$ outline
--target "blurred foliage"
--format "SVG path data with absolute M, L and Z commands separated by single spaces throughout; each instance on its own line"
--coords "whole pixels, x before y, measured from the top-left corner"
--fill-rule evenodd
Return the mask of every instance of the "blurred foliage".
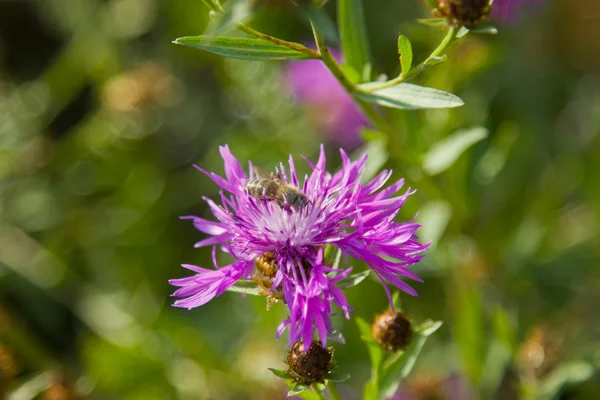
M 239 158 L 269 168 L 293 154 L 314 158 L 319 143 L 326 141 L 332 168 L 338 161 L 335 143 L 328 142 L 309 111 L 294 103 L 285 83 L 284 63 L 235 61 L 170 44 L 173 38 L 203 33 L 209 21 L 207 7 L 199 0 L 26 0 L 0 2 L 0 391 L 9 391 L 12 399 L 168 399 L 282 399 L 288 389 L 266 368 L 283 368 L 286 340 L 274 341 L 276 326 L 285 314 L 279 305 L 266 313 L 263 299 L 228 293 L 193 311 L 171 308 L 169 279 L 187 274 L 178 264 L 210 265 L 210 250 L 192 248 L 201 235 L 178 215 L 208 215 L 202 196 L 216 197 L 216 186 L 191 166 L 194 162 L 208 170 L 223 171 L 216 146 L 227 143 Z M 600 399 L 600 325 L 596 308 L 600 301 L 600 41 L 600 13 L 595 0 L 547 0 L 542 7 L 526 9 L 517 22 L 501 27 L 497 37 L 469 36 L 452 47 L 447 62 L 419 76 L 419 83 L 458 94 L 467 104 L 453 110 L 388 111 L 399 131 L 371 156 L 390 154 L 384 164 L 418 190 L 401 212 L 407 220 L 419 211 L 423 239 L 432 241 L 432 251 L 414 270 L 425 279 L 416 298 L 403 297 L 403 308 L 418 322 L 431 318 L 445 323 L 425 345 L 413 373 L 402 385 L 418 395 L 418 382 L 458 377 L 477 399 L 543 398 Z M 419 0 L 363 2 L 375 71 L 392 76 L 398 72 L 397 33 L 410 37 L 415 59 L 422 59 L 440 39 L 440 32 L 414 22 L 430 15 Z M 367 352 L 354 321 L 334 320 L 348 342 L 334 347 L 338 367 L 353 377 L 340 388 L 345 399 L 357 398 L 370 370 Z M 249 23 L 269 34 L 303 43 L 311 41 L 309 26 L 291 8 L 263 6 Z M 426 168 L 433 146 L 454 133 L 481 124 L 489 133 L 444 170 Z M 369 279 L 347 293 L 356 315 L 368 321 L 388 306 L 379 282 Z M 335 2 L 328 2 L 327 11 L 335 17 Z

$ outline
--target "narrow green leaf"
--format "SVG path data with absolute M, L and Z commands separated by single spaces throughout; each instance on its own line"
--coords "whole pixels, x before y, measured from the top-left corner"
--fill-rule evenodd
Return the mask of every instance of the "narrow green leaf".
M 494 35 L 498 33 L 498 29 L 493 26 L 489 24 L 482 24 L 470 30 L 471 32 L 479 34 L 490 35 Z
M 364 66 L 369 62 L 369 52 L 362 0 L 338 0 L 338 24 L 340 32 L 341 42 L 345 63 L 350 65 L 357 71 L 363 71 Z
M 293 379 L 294 377 L 286 371 L 273 368 L 268 368 L 272 373 L 278 377 L 285 379 Z
M 398 53 L 400 57 L 400 62 L 402 74 L 405 75 L 409 72 L 412 66 L 413 56 L 412 46 L 410 41 L 405 35 L 400 35 L 398 39 Z
M 240 293 L 252 295 L 260 295 L 257 283 L 253 281 L 238 280 L 235 284 L 227 289 L 227 291 L 235 292 Z
M 439 321 L 426 320 L 420 324 L 416 327 L 415 328 L 415 332 L 419 333 L 421 335 L 425 336 L 429 336 L 436 332 L 443 324 L 443 322 Z
M 339 42 L 337 27 L 335 23 L 326 11 L 317 5 L 311 4 L 298 4 L 298 8 L 305 17 L 307 21 L 311 21 L 325 37 L 327 41 L 335 42 Z
M 333 331 L 327 335 L 327 339 L 337 343 L 344 344 L 346 343 L 345 339 L 341 332 L 337 330 L 335 330 Z
M 279 45 L 263 39 L 253 38 L 235 38 L 218 36 L 214 37 L 206 36 L 191 36 L 176 39 L 173 43 L 192 47 L 207 51 L 215 54 L 231 58 L 247 60 L 261 61 L 272 60 L 284 60 L 288 59 L 295 60 L 299 60 L 312 58 L 310 55 Z
M 243 23 L 249 20 L 252 15 L 252 6 L 247 0 L 229 0 L 225 6 L 225 10 L 218 22 L 217 26 L 213 34 L 216 35 L 221 35 L 230 31 L 236 27 L 238 23 Z
M 303 392 L 308 389 L 308 387 L 299 383 L 295 383 L 289 391 L 287 395 L 289 396 L 287 397 L 295 396 Z
M 333 372 L 329 374 L 328 374 L 326 378 L 326 380 L 338 383 L 340 383 L 344 382 L 350 378 L 350 374 L 346 373 L 341 374 L 339 373 Z
M 446 24 L 446 20 L 443 18 L 429 18 L 425 19 L 419 19 L 416 21 L 424 25 L 432 27 L 438 27 L 443 26 Z
M 371 270 L 369 269 L 362 272 L 355 274 L 349 276 L 342 280 L 338 282 L 337 286 L 342 289 L 346 289 L 357 285 L 361 282 L 370 274 Z
M 540 392 L 540 397 L 549 399 L 555 397 L 563 386 L 569 384 L 574 384 L 586 381 L 594 375 L 594 367 L 589 363 L 585 361 L 571 361 L 562 364 L 555 368 L 544 380 L 541 384 Z
M 450 93 L 435 89 L 407 83 L 402 83 L 391 87 L 369 91 L 370 87 L 371 88 L 377 84 L 369 83 L 358 86 L 366 92 L 355 92 L 354 95 L 358 98 L 362 100 L 378 104 L 385 107 L 401 109 L 421 109 L 444 108 L 451 108 L 461 106 L 465 103 L 460 98 Z
M 470 30 L 467 28 L 463 26 L 464 27 L 461 27 L 457 34 L 456 38 L 461 38 L 468 34 Z
M 381 365 L 384 355 L 384 351 L 376 341 L 372 338 L 371 327 L 366 321 L 359 317 L 355 318 L 361 337 L 361 338 L 367 347 L 371 363 L 371 375 L 370 379 L 364 388 L 363 394 L 365 399 L 379 399 L 379 376 Z
M 475 127 L 473 128 L 460 130 L 432 145 L 428 152 L 425 155 L 423 159 L 423 168 L 426 173 L 430 175 L 435 175 L 444 171 L 453 165 L 456 161 L 468 148 L 487 137 L 488 131 L 482 127 Z
M 201 0 L 206 6 L 212 10 L 217 12 L 222 11 L 222 8 L 220 2 L 217 0 Z

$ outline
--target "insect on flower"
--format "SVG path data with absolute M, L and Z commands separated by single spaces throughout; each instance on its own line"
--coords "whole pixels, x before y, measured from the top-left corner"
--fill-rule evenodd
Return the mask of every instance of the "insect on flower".
M 384 170 L 367 183 L 361 183 L 367 160 L 366 154 L 354 162 L 340 149 L 342 165 L 340 170 L 332 174 L 326 171 L 326 159 L 323 145 L 316 165 L 307 160 L 312 172 L 299 181 L 293 159 L 289 158 L 288 169 L 281 163 L 274 173 L 262 178 L 250 162 L 248 175 L 227 146 L 220 148 L 225 168 L 225 178 L 197 167 L 220 187 L 220 204 L 204 197 L 216 221 L 187 215 L 181 219 L 192 220 L 196 228 L 210 237 L 196 243 L 196 247 L 212 245 L 215 270 L 192 265 L 182 265 L 196 275 L 169 281 L 177 288 L 173 296 L 181 297 L 173 305 L 190 309 L 200 306 L 223 293 L 239 280 L 254 280 L 259 286 L 259 293 L 266 294 L 268 305 L 282 299 L 289 311 L 289 317 L 280 324 L 277 335 L 289 328 L 289 345 L 299 340 L 311 344 L 315 330 L 324 347 L 328 335 L 333 331 L 331 319 L 333 305 L 339 307 L 347 319 L 352 310 L 338 284 L 351 273 L 352 267 L 333 267 L 323 249 L 336 249 L 343 255 L 364 261 L 380 280 L 391 302 L 388 283 L 412 295 L 417 293 L 402 278 L 422 281 L 409 267 L 420 260 L 428 246 L 419 242 L 414 232 L 421 226 L 413 222 L 394 222 L 395 218 L 403 204 L 413 192 L 409 190 L 398 196 L 393 196 L 403 187 L 403 179 L 383 188 L 393 173 Z M 217 265 L 217 247 L 234 258 L 233 263 L 221 267 Z

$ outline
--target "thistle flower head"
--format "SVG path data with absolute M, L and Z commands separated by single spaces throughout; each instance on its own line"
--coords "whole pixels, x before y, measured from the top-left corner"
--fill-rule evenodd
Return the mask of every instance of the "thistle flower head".
M 413 330 L 411 324 L 412 320 L 408 315 L 401 311 L 395 311 L 389 310 L 377 316 L 372 326 L 372 334 L 375 340 L 379 343 L 381 347 L 388 351 L 394 351 L 402 349 L 408 345 L 413 334 Z
M 302 384 L 309 385 L 316 383 L 323 383 L 327 375 L 331 372 L 334 367 L 333 356 L 333 348 L 323 348 L 320 341 L 312 341 L 310 346 L 305 346 L 300 342 L 296 342 L 290 349 L 286 361 L 289 367 L 289 373 L 294 376 L 296 381 Z
M 190 309 L 204 304 L 225 291 L 241 279 L 249 279 L 259 273 L 263 288 L 283 298 L 289 310 L 289 316 L 279 327 L 278 336 L 288 327 L 290 344 L 300 339 L 305 343 L 311 343 L 315 329 L 324 345 L 331 330 L 332 303 L 340 308 L 348 319 L 351 309 L 342 291 L 336 284 L 349 275 L 351 268 L 334 268 L 324 261 L 324 247 L 335 246 L 344 255 L 364 260 L 382 282 L 391 302 L 387 282 L 412 295 L 417 293 L 400 278 L 421 279 L 407 268 L 420 260 L 427 246 L 418 242 L 415 232 L 420 226 L 412 222 L 394 222 L 397 213 L 412 192 L 408 190 L 398 196 L 394 197 L 404 184 L 402 180 L 382 188 L 391 176 L 391 171 L 384 171 L 365 184 L 361 184 L 367 155 L 353 162 L 345 152 L 341 150 L 342 168 L 333 175 L 326 171 L 326 159 L 323 146 L 316 164 L 308 162 L 313 171 L 301 181 L 297 176 L 293 158 L 289 158 L 288 168 L 281 164 L 273 175 L 267 178 L 258 177 L 251 163 L 248 175 L 226 145 L 220 148 L 225 167 L 225 177 L 199 169 L 213 180 L 220 188 L 220 204 L 204 197 L 216 220 L 208 220 L 195 216 L 181 217 L 194 223 L 195 228 L 210 236 L 196 243 L 196 247 L 212 245 L 215 269 L 183 265 L 197 274 L 189 277 L 171 280 L 171 284 L 179 287 L 173 295 L 181 298 L 173 305 Z M 220 267 L 216 263 L 216 246 L 233 257 L 233 263 Z M 247 189 L 259 179 L 266 180 L 263 185 L 267 187 L 274 181 L 280 186 L 280 190 L 266 189 L 262 192 Z M 306 200 L 298 203 L 281 194 L 287 191 L 298 191 L 297 196 L 305 196 Z

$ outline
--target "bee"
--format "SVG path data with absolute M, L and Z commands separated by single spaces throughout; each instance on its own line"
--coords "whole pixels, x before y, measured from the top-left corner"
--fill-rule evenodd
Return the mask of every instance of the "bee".
M 257 170 L 256 177 L 247 182 L 245 187 L 249 195 L 259 199 L 274 200 L 280 208 L 285 208 L 286 205 L 296 210 L 301 209 L 308 201 L 307 196 L 300 191 L 296 186 L 286 183 L 278 178 L 272 173 L 267 176 L 261 171 Z

